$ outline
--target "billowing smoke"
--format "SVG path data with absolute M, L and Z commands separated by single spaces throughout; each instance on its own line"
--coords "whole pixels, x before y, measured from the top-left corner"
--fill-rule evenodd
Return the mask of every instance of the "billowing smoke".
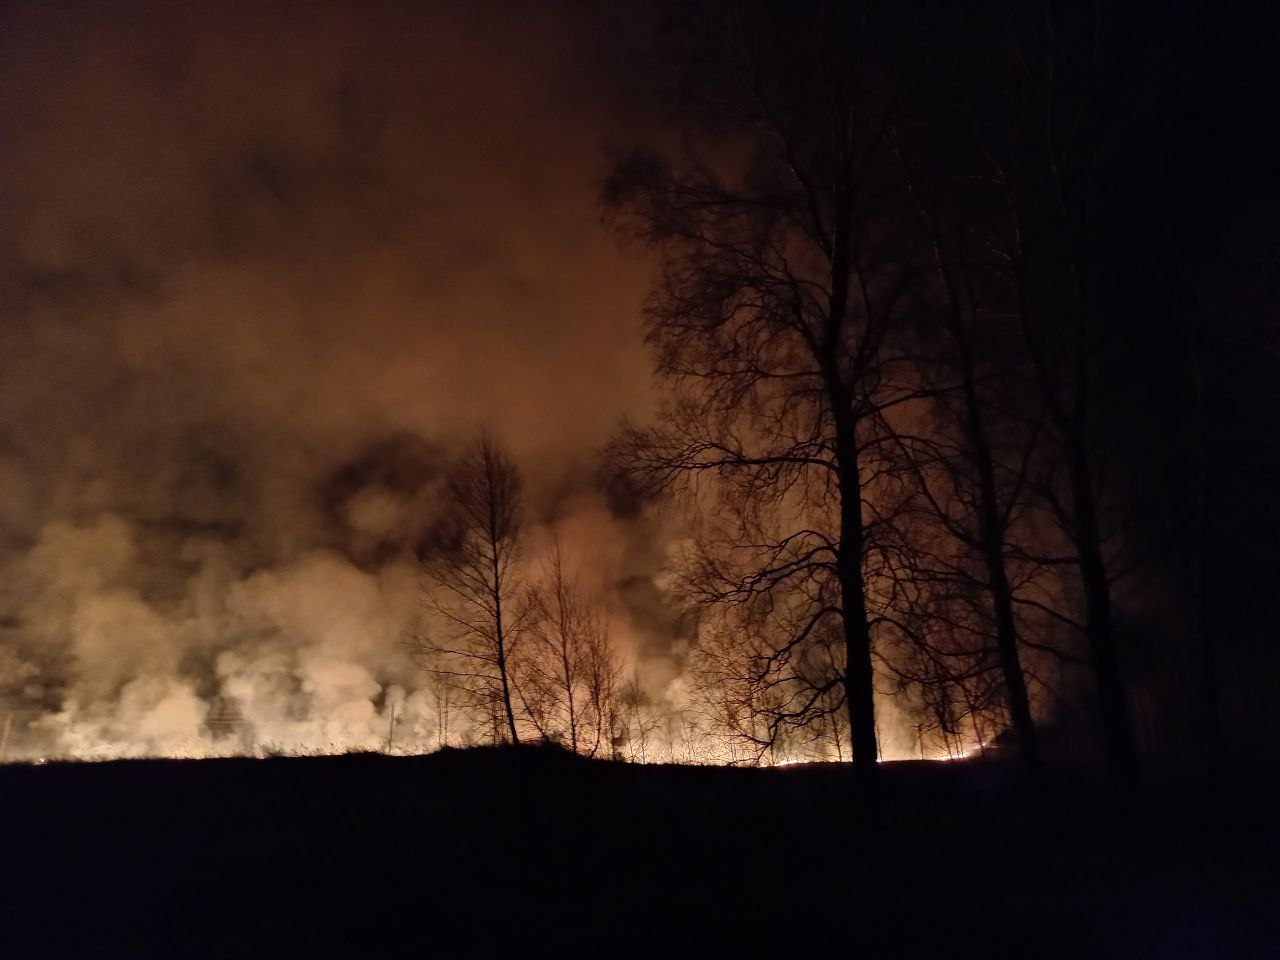
M 691 624 L 674 609 L 660 573 L 680 523 L 598 488 L 596 454 L 624 414 L 643 421 L 654 403 L 638 319 L 650 265 L 609 236 L 597 207 L 604 143 L 630 141 L 655 128 L 640 57 L 649 31 L 640 5 L 470 4 L 195 5 L 74 3 L 5 6 L 0 18 L 0 414 L 0 722 L 5 756 L 241 753 L 432 747 L 441 739 L 433 692 L 404 642 L 419 629 L 418 553 L 436 510 L 441 471 L 482 425 L 500 436 L 525 474 L 532 525 L 531 566 L 554 526 L 585 585 L 603 601 L 638 699 L 659 714 L 646 757 L 698 757 L 681 725 Z
M 104 511 L 85 523 L 56 518 L 43 526 L 30 550 L 10 564 L 11 609 L 6 647 L 6 705 L 25 719 L 12 745 L 20 752 L 47 752 L 85 756 L 362 748 L 380 745 L 388 738 L 389 710 L 395 706 L 409 734 L 428 738 L 418 708 L 422 699 L 405 693 L 418 683 L 402 642 L 416 610 L 417 579 L 412 557 L 403 553 L 364 569 L 341 546 L 310 545 L 265 567 L 237 539 L 201 530 L 177 537 Z M 382 497 L 406 529 L 408 508 L 372 484 L 352 493 L 352 499 Z
M 442 453 L 429 444 L 401 436 L 376 443 L 314 484 L 310 530 L 266 560 L 254 538 L 234 528 L 141 522 L 111 511 L 92 511 L 83 519 L 55 516 L 39 527 L 29 548 L 7 558 L 3 705 L 11 727 L 6 753 L 11 756 L 68 755 L 82 757 L 326 751 L 385 748 L 430 749 L 442 739 L 435 699 L 408 642 L 421 630 L 419 552 L 433 520 Z M 635 597 L 638 584 L 651 579 L 661 560 L 631 546 L 626 531 L 586 490 L 534 533 L 532 567 L 540 537 L 551 525 L 567 540 L 592 589 L 608 599 L 624 645 L 643 668 L 651 696 L 662 697 L 674 674 L 671 643 L 680 624 L 655 613 L 664 603 L 655 586 Z M 453 736 L 468 737 L 455 718 Z
M 453 451 L 485 424 L 502 436 L 526 474 L 535 528 L 556 523 L 609 608 L 616 635 L 636 653 L 655 696 L 662 696 L 675 635 L 652 588 L 662 549 L 643 545 L 651 523 L 610 509 L 595 488 L 593 454 L 623 413 L 643 415 L 649 403 L 648 364 L 636 325 L 647 267 L 619 251 L 597 220 L 600 145 L 618 125 L 644 123 L 628 65 L 633 24 L 603 22 L 632 14 L 553 5 L 342 5 L 310 7 L 85 4 L 8 7 L 0 18 L 0 190 L 7 214 L 0 255 L 0 719 L 9 756 L 163 754 L 345 749 L 432 742 L 435 732 L 423 676 L 404 645 L 419 613 L 416 550 L 436 508 L 436 482 Z

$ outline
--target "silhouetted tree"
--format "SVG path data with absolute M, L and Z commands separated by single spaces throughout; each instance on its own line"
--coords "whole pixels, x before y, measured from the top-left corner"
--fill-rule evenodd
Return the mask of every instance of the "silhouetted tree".
M 516 466 L 492 438 L 486 435 L 473 442 L 449 473 L 443 490 L 444 506 L 431 549 L 423 561 L 426 584 L 423 599 L 431 615 L 430 632 L 419 645 L 437 659 L 436 676 L 465 693 L 472 707 L 488 715 L 518 743 L 517 716 L 513 703 L 513 666 L 516 649 L 524 631 L 527 612 L 522 601 L 521 569 L 523 544 L 521 481 Z
M 1275 323 L 1280 257 L 1255 237 L 1232 237 L 1210 263 L 1193 263 L 1183 251 L 1172 219 L 1177 211 L 1168 209 L 1160 244 L 1151 252 L 1152 266 L 1168 317 L 1167 340 L 1180 403 L 1173 407 L 1182 428 L 1174 433 L 1170 454 L 1181 467 L 1162 499 L 1165 537 L 1161 544 L 1179 573 L 1179 597 L 1193 627 L 1195 647 L 1187 660 L 1194 665 L 1195 691 L 1203 703 L 1199 718 L 1208 773 L 1220 774 L 1242 745 L 1230 743 L 1227 714 L 1236 712 L 1245 728 L 1262 726 L 1255 706 L 1231 702 L 1227 687 L 1233 659 L 1242 653 L 1255 674 L 1267 659 L 1257 657 L 1256 619 L 1270 623 L 1269 601 L 1257 602 L 1257 581 L 1230 567 L 1240 539 L 1268 537 L 1280 518 L 1280 505 L 1275 496 L 1276 451 L 1280 449 L 1280 328 Z M 1259 618 L 1249 607 L 1266 610 Z
M 986 634 L 992 635 L 1002 678 L 1002 699 L 1025 767 L 1039 780 L 1042 764 L 1020 648 L 1016 609 L 1019 600 L 1009 554 L 1010 528 L 1027 514 L 1042 425 L 1032 386 L 1021 373 L 1011 292 L 1003 260 L 983 242 L 991 217 L 988 209 L 999 200 L 981 163 L 957 156 L 956 144 L 966 142 L 967 133 L 951 102 L 935 103 L 924 131 L 893 138 L 913 204 L 931 243 L 932 266 L 916 289 L 922 329 L 917 348 L 921 381 L 934 386 L 929 419 L 915 435 L 901 437 L 910 466 L 915 471 L 928 524 L 953 539 L 959 551 L 935 550 L 931 579 L 953 583 L 944 618 L 953 629 L 958 615 L 975 643 L 961 644 L 970 710 L 992 698 L 980 666 L 986 658 Z M 975 680 L 984 693 L 973 699 Z
M 526 702 L 531 720 L 542 735 L 567 743 L 573 751 L 595 756 L 602 745 L 611 742 L 616 718 L 616 694 L 621 668 L 619 658 L 612 648 L 603 615 L 587 600 L 578 582 L 566 571 L 559 538 L 554 539 L 540 581 L 531 593 L 528 626 L 529 641 L 520 665 L 522 699 Z
M 1098 97 L 1098 90 L 1116 82 L 1112 70 L 1117 55 L 1109 5 L 1099 2 L 1069 8 L 1047 1 L 1008 13 L 992 26 L 1006 96 L 1000 97 L 989 87 L 981 91 L 987 103 L 996 105 L 995 118 L 977 132 L 987 176 L 1003 196 L 1003 223 L 985 239 L 1007 262 L 1021 344 L 1032 370 L 1046 421 L 1046 438 L 1054 454 L 1039 489 L 1064 532 L 1079 579 L 1083 603 L 1083 624 L 1096 685 L 1109 768 L 1118 787 L 1131 791 L 1138 783 L 1138 761 L 1116 637 L 1113 588 L 1120 558 L 1108 548 L 1107 497 L 1103 482 L 1107 460 L 1101 417 L 1103 385 L 1117 329 L 1115 319 L 1097 301 L 1098 198 L 1094 176 L 1112 143 L 1122 91 L 1113 85 L 1110 98 Z
M 782 658 L 777 648 L 801 626 L 788 614 L 771 605 L 746 605 L 732 616 L 712 618 L 704 628 L 691 656 L 689 670 L 694 683 L 694 694 L 706 712 L 708 733 L 724 741 L 731 762 L 763 762 L 781 755 L 817 756 L 823 752 L 822 745 L 840 725 L 836 715 L 847 712 L 842 688 L 844 645 L 835 617 L 817 625 Z M 812 616 L 802 603 L 798 617 Z M 837 745 L 836 754 L 843 754 L 843 745 Z
M 645 763 L 651 758 L 650 748 L 658 723 L 640 680 L 638 671 L 633 663 L 631 677 L 620 685 L 616 693 L 616 725 L 613 748 L 614 756 Z
M 760 683 L 788 691 L 777 716 L 796 722 L 826 709 L 833 691 L 848 711 L 852 754 L 864 798 L 874 798 L 878 755 L 873 658 L 875 637 L 900 625 L 877 593 L 882 577 L 874 541 L 895 496 L 867 489 L 893 483 L 875 468 L 886 437 L 881 413 L 918 395 L 902 369 L 891 339 L 919 251 L 918 238 L 903 230 L 903 199 L 885 161 L 887 136 L 898 109 L 901 71 L 890 41 L 895 21 L 870 4 L 815 4 L 792 7 L 737 5 L 693 10 L 685 24 L 681 116 L 684 152 L 674 157 L 641 151 L 619 161 L 605 187 L 605 204 L 625 229 L 658 250 L 663 268 L 646 305 L 647 335 L 672 394 L 653 428 L 627 428 L 611 448 L 614 460 L 640 482 L 655 486 L 686 485 L 710 521 L 688 563 L 687 588 L 699 599 L 737 616 L 761 643 L 753 673 Z M 840 659 L 821 680 L 796 669 L 803 648 L 834 626 L 841 639 Z M 739 161 L 722 149 L 732 142 Z

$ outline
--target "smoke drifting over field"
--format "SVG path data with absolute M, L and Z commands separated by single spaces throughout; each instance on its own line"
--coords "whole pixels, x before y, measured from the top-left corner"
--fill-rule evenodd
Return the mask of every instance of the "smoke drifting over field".
M 175 753 L 280 746 L 313 749 L 382 744 L 395 703 L 398 741 L 428 740 L 417 670 L 402 646 L 418 610 L 414 549 L 433 511 L 433 485 L 454 449 L 483 423 L 499 432 L 527 474 L 531 512 L 540 525 L 557 520 L 659 693 L 672 674 L 654 577 L 662 552 L 640 542 L 641 520 L 616 519 L 592 485 L 592 454 L 622 414 L 647 409 L 648 365 L 636 326 L 646 267 L 621 255 L 598 223 L 595 186 L 602 136 L 637 117 L 622 67 L 630 52 L 599 43 L 629 33 L 587 9 L 350 5 L 311 8 L 76 4 L 8 9 L 0 54 L 4 142 L 0 181 L 8 224 L 0 248 L 4 318 L 0 338 L 0 707 L 12 718 L 8 754 Z
M 607 144 L 628 143 L 660 129 L 644 57 L 653 27 L 635 4 L 315 4 L 305 12 L 277 5 L 70 4 L 8 7 L 0 24 L 0 184 L 7 220 L 0 246 L 0 708 L 5 756 L 171 754 L 363 748 L 435 746 L 439 739 L 421 669 L 405 648 L 421 614 L 417 555 L 436 511 L 441 473 L 482 426 L 495 431 L 525 475 L 534 567 L 554 526 L 586 588 L 601 599 L 632 679 L 657 713 L 687 705 L 689 626 L 664 590 L 663 562 L 684 533 L 679 517 L 638 508 L 598 484 L 596 454 L 625 415 L 643 421 L 654 409 L 650 358 L 640 336 L 640 309 L 652 265 L 605 230 L 597 203 Z M 884 756 L 918 755 L 919 745 L 888 694 L 879 699 Z M 659 724 L 671 756 L 697 753 L 669 716 Z

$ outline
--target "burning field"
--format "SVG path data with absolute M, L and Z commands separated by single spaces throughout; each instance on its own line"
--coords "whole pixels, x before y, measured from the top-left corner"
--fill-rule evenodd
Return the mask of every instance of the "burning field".
M 352 956 L 1210 957 L 1279 957 L 1280 641 L 1274 599 L 1280 533 L 1280 131 L 1279 4 L 1120 0 L 723 0 L 432 0 L 55 1 L 0 4 L 0 959 Z

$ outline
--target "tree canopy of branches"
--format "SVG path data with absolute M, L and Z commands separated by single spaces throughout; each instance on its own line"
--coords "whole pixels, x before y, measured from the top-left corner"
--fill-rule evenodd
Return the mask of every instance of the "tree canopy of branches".
M 704 521 L 683 567 L 687 593 L 719 612 L 751 651 L 731 672 L 745 698 L 768 717 L 758 736 L 763 744 L 836 708 L 848 710 L 853 760 L 866 797 L 873 797 L 878 755 L 873 657 L 876 635 L 910 628 L 897 614 L 892 519 L 901 495 L 898 477 L 881 470 L 891 434 L 885 425 L 892 410 L 918 396 L 892 337 L 921 254 L 919 237 L 899 229 L 904 198 L 890 177 L 888 136 L 899 106 L 900 72 L 884 54 L 880 32 L 891 24 L 833 4 L 819 16 L 780 7 L 736 8 L 730 21 L 695 11 L 688 25 L 700 58 L 684 63 L 683 150 L 672 153 L 637 152 L 620 160 L 606 185 L 605 202 L 623 228 L 660 252 L 662 271 L 646 306 L 648 340 L 673 391 L 653 428 L 627 427 L 611 448 L 612 460 L 639 483 L 656 489 L 682 486 L 699 498 Z
M 515 742 L 519 741 L 513 691 L 513 663 L 528 620 L 521 576 L 524 531 L 520 477 L 515 465 L 493 439 L 483 435 L 468 448 L 447 476 L 444 491 L 444 505 L 432 547 L 424 561 L 426 585 L 424 600 L 432 619 L 421 645 L 432 661 L 438 680 L 461 691 L 472 709 L 485 713 Z
M 521 696 L 534 727 L 545 737 L 567 744 L 574 752 L 596 757 L 602 747 L 611 748 L 618 728 L 617 705 L 621 668 L 618 657 L 611 645 L 606 621 L 566 568 L 559 537 L 555 537 L 539 583 L 532 590 L 529 607 L 529 639 L 521 665 Z
M 718 727 L 759 752 L 828 736 L 842 712 L 863 785 L 874 783 L 877 676 L 894 680 L 947 737 L 963 722 L 1013 732 L 1029 769 L 1041 764 L 1036 712 L 1074 696 L 1075 676 L 1087 678 L 1102 749 L 1116 785 L 1131 793 L 1140 781 L 1133 687 L 1158 683 L 1159 662 L 1177 663 L 1176 628 L 1141 652 L 1135 621 L 1153 622 L 1149 597 L 1174 593 L 1154 556 L 1169 547 L 1186 556 L 1196 594 L 1208 742 L 1222 746 L 1214 617 L 1230 617 L 1225 580 L 1211 615 L 1209 488 L 1230 471 L 1209 453 L 1208 416 L 1224 409 L 1240 359 L 1206 333 L 1214 307 L 1197 278 L 1234 269 L 1184 257 L 1191 228 L 1176 221 L 1181 188 L 1154 153 L 1179 120 L 1164 91 L 1173 82 L 1193 101 L 1194 85 L 1161 65 L 1160 37 L 1197 49 L 1189 27 L 1152 21 L 1130 2 L 990 2 L 977 6 L 814 2 L 675 4 L 666 46 L 675 89 L 670 140 L 616 157 L 602 199 L 620 230 L 655 250 L 659 266 L 646 307 L 646 334 L 668 394 L 654 422 L 623 427 L 608 451 L 616 468 L 645 490 L 677 493 L 690 510 L 690 533 L 674 564 L 683 594 L 703 611 L 694 659 L 700 691 Z M 1267 502 L 1245 482 L 1232 482 L 1255 505 Z

